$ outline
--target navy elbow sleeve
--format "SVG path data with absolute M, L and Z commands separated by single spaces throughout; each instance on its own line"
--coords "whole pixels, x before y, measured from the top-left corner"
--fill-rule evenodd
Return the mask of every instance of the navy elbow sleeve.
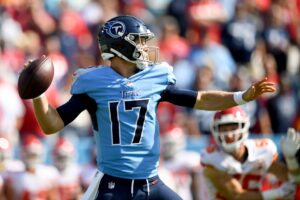
M 193 108 L 196 102 L 197 96 L 197 91 L 195 91 L 183 89 L 176 88 L 175 86 L 169 86 L 162 92 L 161 97 L 162 97 L 160 101 L 166 101 L 174 104 L 180 106 L 188 107 Z

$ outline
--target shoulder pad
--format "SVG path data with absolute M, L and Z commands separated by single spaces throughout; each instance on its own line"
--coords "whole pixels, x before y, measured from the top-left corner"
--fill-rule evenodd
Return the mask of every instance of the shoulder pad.
M 76 70 L 73 74 L 73 82 L 79 77 L 84 74 L 88 73 L 97 69 L 98 66 L 92 66 L 90 67 L 80 68 Z

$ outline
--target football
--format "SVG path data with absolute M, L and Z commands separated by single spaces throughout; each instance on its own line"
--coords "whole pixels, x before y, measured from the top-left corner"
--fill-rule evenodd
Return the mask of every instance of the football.
M 22 71 L 18 79 L 18 88 L 19 96 L 23 99 L 31 99 L 37 97 L 46 91 L 51 84 L 54 74 L 54 67 L 52 61 L 49 57 L 43 56 L 42 57 L 34 60 L 28 63 L 24 69 Z

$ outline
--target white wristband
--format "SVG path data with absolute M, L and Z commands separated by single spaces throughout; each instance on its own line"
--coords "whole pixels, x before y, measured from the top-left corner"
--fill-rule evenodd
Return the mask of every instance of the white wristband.
M 262 193 L 263 200 L 272 200 L 280 198 L 282 196 L 279 189 L 270 189 L 272 190 L 268 190 L 263 192 Z
M 244 100 L 242 96 L 244 93 L 244 91 L 240 91 L 238 92 L 234 92 L 233 95 L 233 99 L 237 105 L 241 105 L 246 103 L 248 102 Z
M 288 173 L 289 180 L 293 183 L 299 184 L 300 182 L 300 174 L 294 175 L 293 175 L 290 173 Z
M 299 169 L 299 165 L 295 157 L 290 157 L 292 158 L 286 158 L 286 161 L 288 169 L 292 171 L 295 170 Z

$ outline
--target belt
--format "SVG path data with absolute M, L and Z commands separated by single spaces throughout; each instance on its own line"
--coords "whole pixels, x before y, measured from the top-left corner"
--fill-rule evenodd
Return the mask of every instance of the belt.
M 137 185 L 146 185 L 144 184 L 155 185 L 158 181 L 159 177 L 158 176 L 150 177 L 152 178 L 142 179 L 127 179 L 116 177 L 106 174 L 104 174 L 103 179 L 108 179 L 110 181 L 118 183 L 131 184 L 134 180 L 134 184 Z

